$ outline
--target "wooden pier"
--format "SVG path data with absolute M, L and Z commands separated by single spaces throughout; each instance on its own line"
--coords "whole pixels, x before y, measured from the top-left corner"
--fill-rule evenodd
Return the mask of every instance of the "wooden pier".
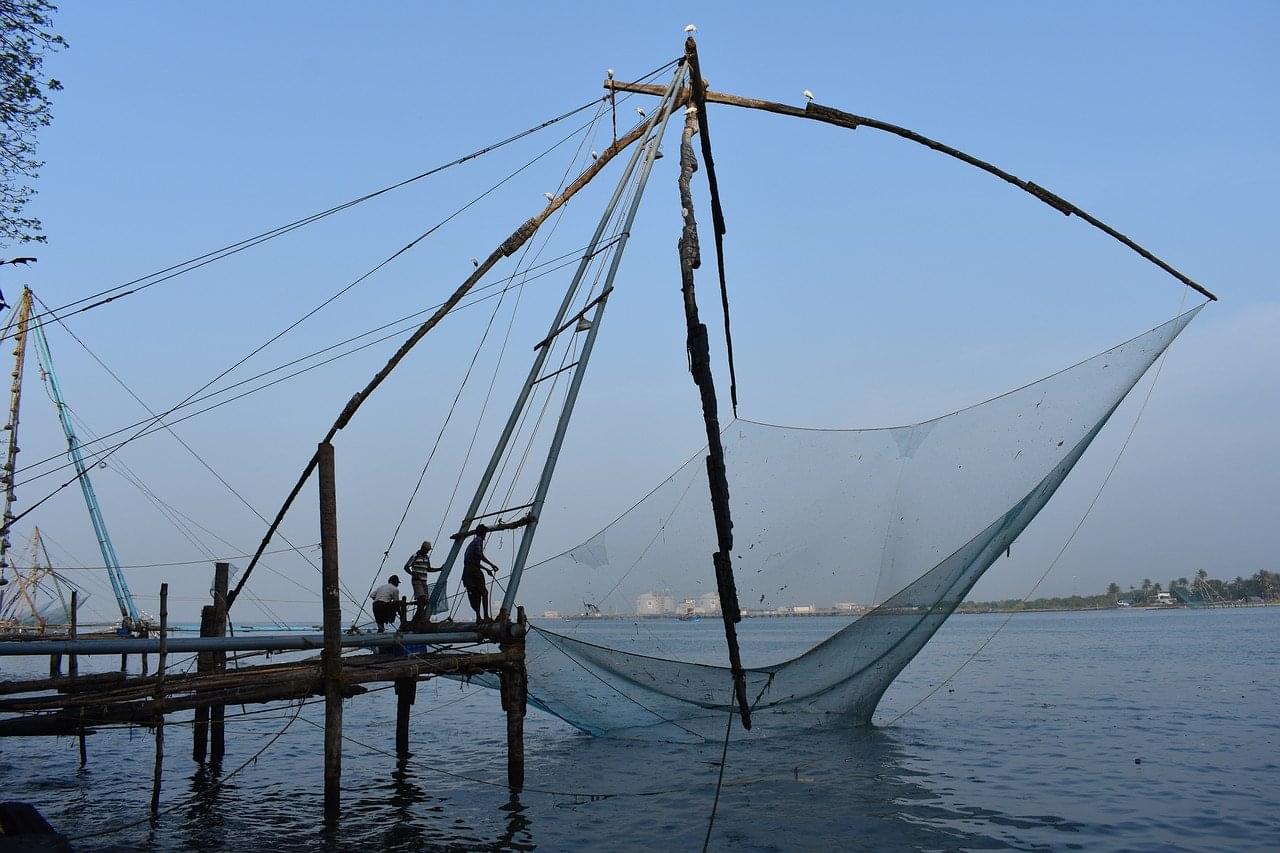
M 514 618 L 487 623 L 409 623 L 405 632 L 392 634 L 343 634 L 338 595 L 337 514 L 332 445 L 322 444 L 318 450 L 322 546 L 323 634 L 226 637 L 229 566 L 223 562 L 214 566 L 213 603 L 203 608 L 200 638 L 170 638 L 167 626 L 167 585 L 162 586 L 160 627 L 158 637 L 77 636 L 74 626 L 65 637 L 0 642 L 0 656 L 50 655 L 50 677 L 0 682 L 0 737 L 76 735 L 82 739 L 104 726 L 139 725 L 155 730 L 157 755 L 152 812 L 158 807 L 166 716 L 192 711 L 192 758 L 197 763 L 220 762 L 225 752 L 224 708 L 228 706 L 325 698 L 324 774 L 326 818 L 336 817 L 340 808 L 343 704 L 369 691 L 369 684 L 393 684 L 397 696 L 396 755 L 408 754 L 410 716 L 419 681 L 441 676 L 468 678 L 486 673 L 496 678 L 508 733 L 508 783 L 514 793 L 523 788 L 523 723 L 527 702 L 524 637 L 528 627 L 521 607 Z M 79 655 L 159 655 L 155 674 L 130 675 L 124 671 L 80 675 L 77 664 Z M 301 660 L 227 668 L 228 651 L 284 651 L 319 652 Z M 198 654 L 195 672 L 168 673 L 166 656 L 192 651 Z M 70 664 L 63 675 L 61 660 L 65 656 Z

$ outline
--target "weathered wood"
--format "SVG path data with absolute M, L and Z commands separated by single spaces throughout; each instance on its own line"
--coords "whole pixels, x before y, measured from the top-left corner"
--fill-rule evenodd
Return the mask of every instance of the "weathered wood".
M 230 564 L 218 561 L 215 565 L 213 596 L 214 594 L 212 636 L 222 637 L 226 635 L 227 603 Z M 225 752 L 225 704 L 215 704 L 209 709 L 210 723 L 210 752 L 213 761 L 221 761 Z M 224 672 L 226 668 L 226 651 L 212 652 L 212 664 L 214 672 Z
M 721 299 L 727 361 L 730 383 L 730 398 L 733 412 L 736 418 L 738 406 L 736 371 L 733 347 L 724 256 L 724 238 L 726 228 L 711 144 L 705 94 L 707 86 L 701 74 L 700 63 L 695 39 L 691 36 L 686 39 L 686 63 L 688 67 L 692 104 L 695 109 L 712 213 L 714 239 Z
M 164 679 L 167 662 L 167 605 L 168 583 L 162 583 L 160 590 L 159 632 L 160 646 L 156 679 L 155 696 L 157 715 L 155 730 L 155 760 L 150 808 L 153 819 L 158 815 L 162 778 L 164 743 Z
M 0 695 L 29 693 L 38 691 L 55 690 L 72 693 L 123 683 L 127 678 L 124 674 L 117 672 L 89 674 L 79 676 L 73 681 L 63 678 L 51 678 L 5 681 L 0 683 Z
M 71 611 L 69 619 L 68 637 L 76 640 L 78 632 L 78 590 L 73 589 L 71 593 Z M 85 729 L 82 720 L 78 733 L 79 767 L 84 768 L 87 763 L 87 749 Z M 78 662 L 76 654 L 69 657 L 69 674 L 78 681 Z
M 49 674 L 51 679 L 61 678 L 61 670 L 62 654 L 54 654 L 50 656 L 50 665 Z
M 194 710 L 192 732 L 193 738 L 192 757 L 194 762 L 201 763 L 207 759 L 210 711 L 209 705 L 199 705 Z M 213 605 L 204 605 L 201 612 L 200 636 L 211 636 L 213 614 Z M 206 674 L 210 671 L 212 652 L 197 652 L 197 674 Z
M 736 624 L 741 619 L 731 561 L 733 540 L 727 477 L 706 326 L 700 322 L 695 288 L 694 271 L 701 263 L 698 235 L 691 189 L 692 174 L 698 167 L 691 139 L 699 131 L 696 110 L 686 113 L 681 140 L 678 187 L 683 219 L 683 225 L 678 250 L 687 333 L 686 343 L 689 368 L 700 396 L 708 445 L 706 462 L 710 495 L 717 537 L 717 550 L 712 556 L 723 620 L 733 681 L 744 728 L 751 728 L 750 707 L 746 698 L 745 675 L 736 634 Z
M 68 638 L 73 640 L 77 638 L 77 630 L 78 622 L 77 618 L 78 602 L 78 590 L 71 590 L 71 611 L 69 615 Z M 74 654 L 68 655 L 68 675 L 73 678 L 78 676 L 78 657 Z
M 402 678 L 395 681 L 395 692 L 397 697 L 396 740 L 396 751 L 399 758 L 406 758 L 410 756 L 409 745 L 409 724 L 411 713 L 411 709 L 416 700 L 417 678 Z
M 1077 206 L 1031 182 L 1020 178 L 976 157 L 903 127 L 875 119 L 811 103 L 806 108 L 705 90 L 705 101 L 799 118 L 803 118 L 851 129 L 863 126 L 895 135 L 976 167 L 1019 188 L 1063 213 L 1076 216 L 1124 245 L 1143 258 L 1210 300 L 1216 301 L 1218 297 L 1197 282 L 1131 239 Z M 657 84 L 628 83 L 609 78 L 603 85 L 611 91 L 629 92 L 662 96 L 666 88 Z
M 506 714 L 508 766 L 508 784 L 513 793 L 522 792 L 524 780 L 524 741 L 523 724 L 527 709 L 527 674 L 523 658 L 524 643 L 513 644 L 512 651 L 518 654 L 519 660 L 504 667 L 500 674 L 500 692 L 502 708 Z
M 342 670 L 341 651 L 341 609 L 339 595 L 339 573 L 337 527 L 337 505 L 333 446 L 327 441 L 319 445 L 316 455 L 319 471 L 319 506 L 320 522 L 324 648 L 322 658 L 325 693 L 324 764 L 324 807 L 326 819 L 336 819 L 340 808 L 342 728 L 343 711 L 341 689 Z

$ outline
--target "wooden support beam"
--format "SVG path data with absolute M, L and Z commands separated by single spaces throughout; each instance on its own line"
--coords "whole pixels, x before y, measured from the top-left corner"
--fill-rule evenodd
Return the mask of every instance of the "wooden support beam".
M 78 631 L 78 590 L 73 589 L 71 593 L 71 612 L 69 618 L 69 626 L 68 635 L 70 639 L 76 639 Z M 87 749 L 85 729 L 82 721 L 78 732 L 79 766 L 83 769 L 87 763 Z M 69 657 L 69 674 L 78 680 L 78 658 L 74 654 Z
M 781 103 L 704 90 L 705 101 L 792 117 L 808 119 L 850 129 L 865 127 L 889 133 L 959 160 L 984 171 L 1019 188 L 1064 214 L 1076 216 L 1124 245 L 1143 258 L 1210 300 L 1217 301 L 1216 295 L 1130 238 L 1070 202 L 1027 180 L 1022 179 L 974 156 L 903 127 L 875 119 L 811 103 L 805 109 Z M 663 85 L 628 83 L 610 78 L 605 81 L 604 87 L 612 92 L 629 92 L 661 96 L 667 90 Z
M 417 678 L 401 678 L 394 681 L 397 700 L 396 736 L 396 751 L 398 758 L 403 759 L 410 757 L 409 744 L 409 725 L 411 710 L 416 700 Z
M 720 600 L 733 685 L 744 728 L 751 729 L 750 706 L 746 697 L 745 677 L 736 631 L 736 624 L 741 618 L 731 560 L 733 539 L 727 476 L 718 415 L 718 406 L 710 358 L 707 329 L 700 320 L 695 288 L 694 271 L 701 263 L 698 235 L 691 189 L 692 176 L 698 165 L 691 140 L 698 131 L 697 115 L 687 112 L 681 140 L 678 187 L 684 222 L 678 248 L 687 336 L 686 343 L 689 369 L 699 392 L 708 444 L 706 463 L 710 496 L 717 538 L 717 551 L 711 556 Z
M 160 646 L 155 692 L 157 711 L 157 720 L 155 728 L 155 759 L 150 809 L 153 820 L 158 816 L 162 777 L 164 744 L 164 678 L 167 661 L 167 605 L 168 583 L 162 583 L 160 590 L 159 634 Z
M 522 639 L 503 648 L 511 660 L 500 672 L 500 692 L 502 708 L 506 714 L 508 761 L 508 784 L 512 793 L 517 794 L 522 791 L 524 782 L 524 720 L 527 710 L 527 671 L 525 663 L 525 645 Z M 517 607 L 517 618 L 522 625 L 525 621 L 524 607 Z
M 213 594 L 214 598 L 213 611 L 212 636 L 222 637 L 226 635 L 227 612 L 227 601 L 230 564 L 218 561 L 215 566 Z M 214 704 L 209 710 L 210 719 L 211 759 L 216 762 L 220 762 L 225 753 L 225 704 Z M 226 672 L 226 651 L 214 651 L 212 655 L 213 672 Z
M 326 441 L 319 445 L 316 456 L 319 478 L 319 506 L 321 541 L 324 650 L 321 657 L 325 694 L 324 764 L 324 809 L 326 820 L 337 820 L 340 808 L 343 699 L 342 701 L 341 620 L 337 527 L 337 504 L 333 445 Z
M 193 762 L 202 763 L 207 759 L 210 712 L 209 705 L 200 705 L 194 709 L 192 732 L 193 741 L 192 750 Z M 200 636 L 212 636 L 213 605 L 204 605 L 201 612 Z M 197 675 L 210 673 L 212 652 L 197 652 Z

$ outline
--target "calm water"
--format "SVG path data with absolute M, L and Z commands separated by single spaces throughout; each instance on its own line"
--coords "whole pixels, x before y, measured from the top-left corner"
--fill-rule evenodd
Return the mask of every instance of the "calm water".
M 834 731 L 735 745 L 730 749 L 711 848 L 720 850 L 895 849 L 1273 850 L 1280 846 L 1280 647 L 1280 607 L 1227 611 L 1110 612 L 1018 615 L 952 684 L 890 727 Z M 145 820 L 154 754 L 150 733 L 115 729 L 89 738 L 89 767 L 79 771 L 75 739 L 0 740 L 0 773 L 5 797 L 31 800 L 63 832 L 80 839 L 76 849 L 467 850 L 700 849 L 711 806 L 721 747 L 594 740 L 531 708 L 527 724 L 527 791 L 515 802 L 505 790 L 505 731 L 496 693 L 443 680 L 420 686 L 413 727 L 414 759 L 400 767 L 391 756 L 395 701 L 389 689 L 347 704 L 343 817 L 327 831 L 320 819 L 322 705 L 309 706 L 257 762 L 218 785 L 294 716 L 288 706 L 228 721 L 228 754 L 221 772 L 198 770 L 189 759 L 189 727 L 168 727 L 163 814 L 154 828 Z M 884 698 L 882 723 L 914 703 L 990 636 L 1004 616 L 958 616 L 951 620 Z M 575 636 L 607 642 L 625 637 L 645 648 L 691 656 L 709 656 L 720 626 L 710 622 L 584 623 Z M 745 622 L 751 662 L 789 657 L 840 624 L 827 619 L 782 619 Z

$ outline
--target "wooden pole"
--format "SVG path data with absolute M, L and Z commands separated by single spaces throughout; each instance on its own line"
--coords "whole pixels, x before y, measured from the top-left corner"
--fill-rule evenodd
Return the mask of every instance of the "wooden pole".
M 504 651 L 515 659 L 503 667 L 500 674 L 500 693 L 502 708 L 506 713 L 508 758 L 508 783 L 512 794 L 522 792 L 524 780 L 524 742 L 523 723 L 527 708 L 527 673 L 524 656 L 525 648 L 522 634 L 521 639 L 504 647 Z M 523 607 L 517 607 L 518 622 L 523 625 L 526 620 Z
M 153 820 L 158 816 L 163 763 L 164 731 L 163 698 L 164 678 L 167 659 L 167 599 L 168 587 L 167 583 L 162 583 L 160 591 L 160 616 L 159 629 L 160 647 L 156 680 L 156 702 L 158 710 L 155 737 L 155 761 L 151 802 L 151 812 Z
M 61 668 L 62 654 L 54 654 L 50 656 L 50 678 L 57 678 L 61 677 Z
M 77 638 L 77 625 L 78 591 L 73 589 L 71 592 L 71 611 L 69 615 L 68 637 L 73 640 Z M 73 677 L 78 676 L 78 659 L 76 655 L 72 654 L 68 656 L 68 676 Z
M 209 705 L 200 705 L 194 711 L 192 731 L 193 735 L 193 746 L 192 757 L 194 762 L 201 763 L 206 760 L 208 745 L 210 710 Z M 214 609 L 212 605 L 207 605 L 202 608 L 200 630 L 200 636 L 206 637 L 211 635 Z M 212 652 L 197 652 L 197 674 L 209 673 Z
M 319 444 L 316 456 L 319 478 L 319 498 L 322 562 L 322 589 L 324 646 L 322 654 L 322 667 L 325 693 L 324 766 L 324 807 L 326 820 L 337 819 L 340 808 L 342 737 L 341 650 L 341 609 L 339 595 L 339 577 L 336 492 L 333 445 L 328 442 Z
M 686 320 L 688 366 L 700 395 L 708 444 L 706 464 L 718 549 L 712 556 L 714 570 L 721 607 L 734 689 L 744 728 L 751 729 L 750 707 L 747 702 L 744 669 L 741 662 L 736 626 L 741 617 L 731 561 L 733 540 L 729 493 L 713 372 L 711 367 L 707 328 L 700 320 L 695 291 L 694 272 L 701 264 L 700 250 L 691 189 L 691 178 L 698 165 L 691 140 L 699 128 L 696 110 L 686 113 L 680 148 L 680 169 L 678 185 L 684 220 L 678 247 L 684 309 Z
M 68 634 L 70 639 L 76 639 L 78 632 L 78 591 L 73 589 L 71 593 L 71 612 L 69 616 L 69 627 Z M 87 762 L 87 748 L 84 728 L 81 724 L 78 734 L 78 740 L 80 767 L 85 767 Z M 69 656 L 68 667 L 69 676 L 78 677 L 78 658 L 74 654 Z
M 223 562 L 215 563 L 212 636 L 225 637 L 227 618 L 227 599 L 230 564 Z M 210 709 L 211 755 L 212 761 L 221 761 L 225 751 L 224 735 L 225 705 L 216 703 Z M 226 668 L 226 651 L 212 652 L 212 669 L 216 672 L 223 672 Z
M 416 699 L 417 677 L 397 679 L 394 683 L 397 700 L 396 738 L 396 750 L 398 758 L 403 759 L 410 757 L 409 744 L 409 725 L 411 709 Z

